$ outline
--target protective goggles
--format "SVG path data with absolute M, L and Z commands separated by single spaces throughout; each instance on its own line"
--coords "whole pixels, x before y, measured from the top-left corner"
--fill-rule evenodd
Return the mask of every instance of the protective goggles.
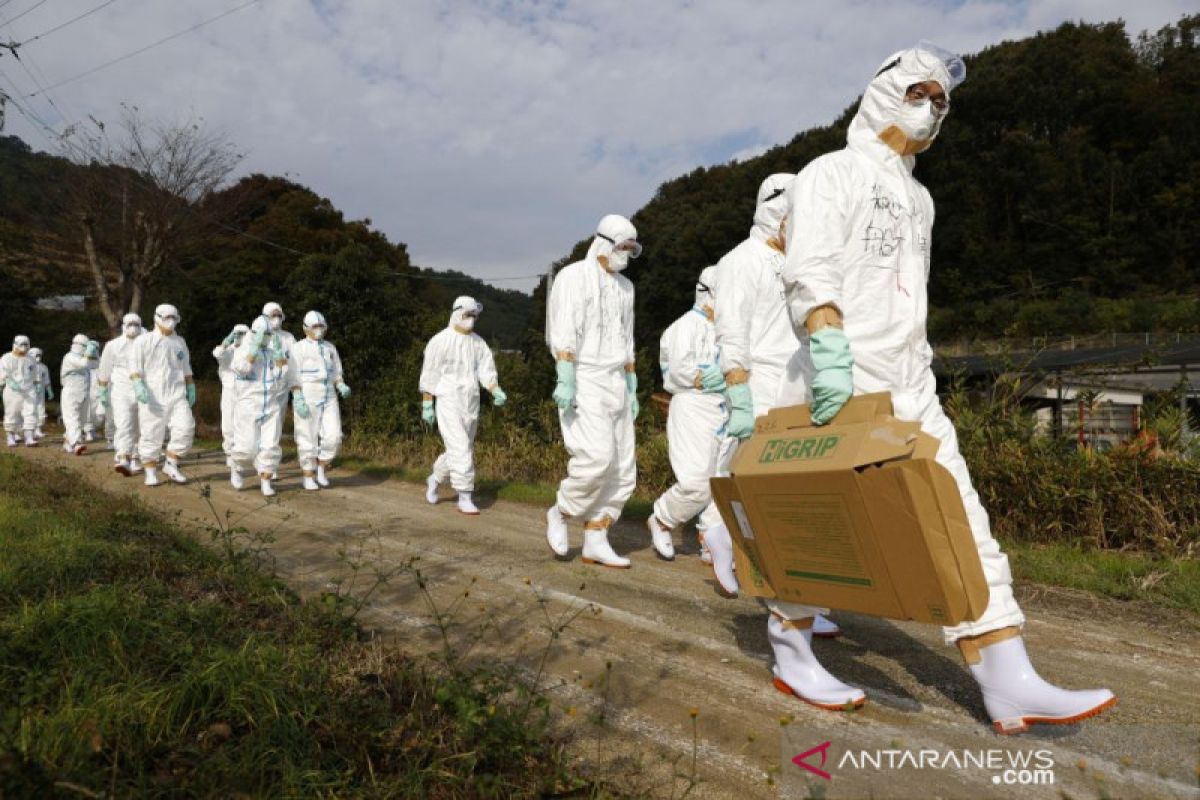
M 615 239 L 597 232 L 597 236 L 611 243 L 615 252 L 628 252 L 630 259 L 637 259 L 642 253 L 643 247 L 635 239 L 626 239 L 618 243 Z
M 163 316 L 156 316 L 156 319 L 160 322 L 165 324 L 168 323 L 172 323 L 177 325 L 180 321 L 180 317 L 176 315 L 170 314 Z
M 481 313 L 483 309 L 483 304 L 477 302 L 474 307 L 468 307 L 460 305 L 453 308 L 452 311 L 457 312 L 461 311 L 463 317 L 478 317 Z

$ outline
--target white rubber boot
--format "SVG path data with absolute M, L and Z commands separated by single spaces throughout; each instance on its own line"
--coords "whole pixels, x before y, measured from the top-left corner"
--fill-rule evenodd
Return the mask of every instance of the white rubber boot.
M 144 484 L 147 486 L 159 486 L 161 482 L 158 476 L 158 472 L 156 467 L 146 465 L 145 470 L 145 475 Z
M 264 497 L 272 497 L 276 495 L 276 490 L 272 487 L 271 477 L 267 476 L 260 476 L 260 491 Z
M 235 469 L 235 464 L 232 457 L 227 455 L 225 459 L 225 465 L 227 469 Z
M 458 492 L 457 499 L 457 506 L 460 513 L 467 515 L 475 516 L 481 513 L 473 501 L 471 492 Z
M 651 536 L 653 547 L 660 558 L 670 561 L 675 559 L 675 552 L 672 537 L 672 531 L 661 524 L 653 513 L 647 520 L 647 527 Z
M 428 503 L 435 506 L 439 501 L 439 488 L 440 484 L 436 477 L 432 475 L 427 478 L 426 484 L 427 488 L 425 497 Z
M 322 488 L 327 488 L 330 486 L 330 482 L 326 474 L 326 469 L 324 465 L 318 464 L 316 472 L 316 483 Z
M 143 468 L 141 461 L 136 455 L 130 458 L 129 466 L 130 474 L 135 475 L 141 472 Z
M 704 530 L 702 543 L 707 549 L 711 556 L 711 565 L 721 593 L 728 597 L 736 597 L 741 589 L 734 570 L 734 554 L 731 536 L 725 524 L 719 524 Z
M 230 484 L 234 489 L 239 491 L 244 488 L 245 481 L 236 465 L 230 467 Z
M 131 474 L 129 463 L 123 459 L 119 459 L 114 462 L 114 470 L 123 476 L 129 477 Z
M 582 551 L 582 562 L 589 564 L 597 564 L 607 567 L 625 569 L 630 567 L 631 563 L 629 559 L 616 554 L 608 540 L 608 529 L 596 528 L 584 528 L 584 543 Z
M 81 442 L 75 445 L 71 452 L 73 452 L 74 455 L 79 456 L 85 455 L 87 451 L 87 445 Z
M 569 530 L 567 522 L 556 505 L 548 510 L 546 515 L 547 523 L 547 530 L 546 535 L 548 544 L 555 555 L 561 558 L 567 556 L 569 551 Z
M 305 474 L 303 478 L 303 488 L 307 491 L 319 491 L 321 487 L 313 476 Z
M 11 448 L 12 447 L 16 447 L 18 444 L 18 439 L 14 433 L 8 432 L 6 438 L 7 446 Z
M 820 708 L 837 711 L 850 710 L 862 706 L 866 701 L 865 693 L 861 690 L 841 682 L 824 669 L 811 649 L 812 630 L 787 625 L 774 614 L 770 614 L 768 621 L 768 635 L 775 657 L 773 685 L 780 691 L 791 695 Z
M 699 556 L 701 562 L 707 565 L 712 565 L 713 561 L 711 553 L 705 543 L 704 538 L 704 531 L 700 530 L 698 533 L 700 547 Z
M 170 459 L 164 461 L 163 471 L 164 475 L 173 482 L 179 484 L 186 484 L 188 480 L 179 469 L 178 464 Z
M 96 436 L 94 431 L 84 431 L 84 441 L 88 443 L 95 442 Z
M 1024 733 L 1033 723 L 1071 724 L 1096 715 L 1115 704 L 1117 699 L 1109 689 L 1081 690 L 1065 690 L 1050 684 L 1040 677 L 1029 660 L 1022 636 L 1015 636 L 978 648 L 978 663 L 970 663 L 972 656 L 960 645 L 972 674 L 980 685 L 986 709 L 998 734 Z
M 36 447 L 38 443 L 38 438 L 34 434 L 33 430 L 27 430 L 25 437 L 25 443 L 26 447 Z
M 815 616 L 812 630 L 815 637 L 822 638 L 836 638 L 840 636 L 842 632 L 839 626 L 831 620 L 820 614 Z
M 46 437 L 41 427 L 35 429 L 34 434 L 34 438 L 39 441 Z

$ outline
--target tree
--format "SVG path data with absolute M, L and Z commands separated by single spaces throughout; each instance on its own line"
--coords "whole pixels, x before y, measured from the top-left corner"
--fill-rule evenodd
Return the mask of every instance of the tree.
M 214 222 L 201 209 L 224 183 L 241 159 L 224 133 L 205 129 L 202 120 L 192 119 L 172 124 L 145 120 L 136 107 L 123 105 L 119 133 L 113 141 L 103 123 L 93 120 L 96 130 L 75 131 L 66 141 L 66 156 L 89 169 L 81 171 L 81 178 L 71 189 L 71 200 L 86 261 L 93 279 L 97 303 L 115 336 L 125 313 L 139 311 L 147 290 L 171 257 Z

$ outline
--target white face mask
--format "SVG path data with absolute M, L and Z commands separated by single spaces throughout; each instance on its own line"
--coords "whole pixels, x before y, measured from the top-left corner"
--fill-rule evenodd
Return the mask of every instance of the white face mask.
M 156 322 L 163 330 L 170 331 L 174 331 L 177 323 L 173 318 L 156 318 Z
M 467 330 L 473 330 L 475 324 L 476 318 L 472 316 L 468 316 L 463 318 L 458 324 L 458 327 Z
M 937 135 L 944 114 L 937 114 L 931 100 L 925 99 L 920 101 L 903 103 L 894 120 L 895 125 L 912 140 L 929 140 Z
M 316 340 L 320 340 L 324 338 L 325 332 L 325 328 L 317 326 L 308 330 L 309 334 L 312 338 Z
M 609 269 L 616 272 L 621 272 L 629 265 L 630 255 L 628 251 L 619 251 L 615 250 L 607 256 L 608 264 Z
M 272 331 L 279 331 L 282 325 L 283 319 L 282 317 L 273 316 L 269 318 Z
M 137 325 L 127 325 L 124 330 L 126 337 L 131 339 L 137 337 L 141 331 L 141 327 Z

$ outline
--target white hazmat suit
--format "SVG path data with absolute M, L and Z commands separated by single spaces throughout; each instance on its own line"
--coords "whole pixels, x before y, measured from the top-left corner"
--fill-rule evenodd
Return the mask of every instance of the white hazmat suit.
M 271 329 L 270 320 L 260 316 L 252 323 L 250 332 L 236 348 L 231 366 L 237 377 L 237 401 L 234 415 L 235 429 L 231 483 L 237 489 L 242 488 L 241 471 L 256 471 L 260 478 L 260 489 L 265 496 L 273 496 L 272 476 L 278 468 L 282 454 L 280 445 L 287 394 L 295 384 L 292 363 L 284 352 L 281 337 Z
M 831 310 L 839 315 L 852 358 L 853 393 L 891 392 L 896 417 L 921 423 L 922 429 L 942 440 L 936 459 L 953 475 L 958 485 L 989 587 L 989 604 L 980 619 L 944 629 L 946 641 L 957 641 L 983 690 L 985 703 L 1000 733 L 1023 731 L 1031 721 L 1072 722 L 1095 713 L 1116 700 L 1108 691 L 1067 692 L 1044 683 L 1029 664 L 1019 632 L 1025 618 L 1013 596 L 1008 561 L 992 536 L 988 520 L 959 451 L 955 431 L 939 404 L 925 327 L 934 205 L 927 190 L 913 177 L 914 153 L 923 151 L 936 136 L 948 107 L 950 92 L 966 74 L 961 58 L 924 44 L 891 56 L 871 81 L 849 129 L 847 148 L 813 160 L 788 188 L 789 220 L 783 276 L 791 314 L 803 344 L 789 364 L 779 403 L 810 403 L 816 370 L 806 321 L 823 319 Z M 839 705 L 862 703 L 862 692 L 842 684 L 822 668 L 800 634 L 818 608 L 773 601 L 768 633 L 776 654 L 776 686 L 809 701 Z M 825 358 L 822 338 L 822 362 L 831 373 L 850 368 L 848 363 Z
M 35 440 L 40 441 L 44 436 L 43 427 L 47 418 L 46 405 L 47 399 L 53 399 L 54 395 L 50 371 L 47 365 L 42 362 L 43 352 L 40 348 L 31 348 L 28 355 L 36 362 L 37 374 L 35 386 L 35 406 L 36 426 L 34 434 Z
M 433 336 L 427 344 L 419 384 L 424 404 L 435 402 L 436 421 L 445 449 L 435 462 L 431 476 L 427 479 L 427 499 L 436 503 L 438 486 L 448 480 L 459 495 L 459 511 L 468 514 L 479 513 L 472 500 L 475 478 L 473 448 L 480 412 L 480 385 L 496 395 L 498 380 L 493 354 L 484 340 L 472 330 L 483 307 L 471 297 L 461 296 L 454 301 L 448 327 Z
M 35 445 L 34 433 L 37 425 L 35 386 L 38 376 L 37 363 L 29 356 L 30 342 L 27 336 L 19 335 L 14 338 L 13 350 L 0 357 L 0 378 L 4 407 L 4 426 L 7 436 L 7 444 L 11 447 L 16 445 L 18 435 L 23 435 L 28 446 Z
M 569 454 L 568 475 L 559 485 L 556 505 L 548 511 L 547 540 L 558 557 L 567 555 L 567 518 L 583 518 L 585 531 L 583 561 L 621 568 L 629 567 L 629 560 L 613 553 L 606 532 L 617 521 L 636 484 L 635 428 L 636 390 L 634 327 L 634 286 L 620 271 L 641 252 L 635 227 L 624 217 L 610 214 L 602 219 L 585 258 L 562 269 L 556 276 L 548 298 L 546 339 L 560 376 L 555 392 L 564 444 Z
M 712 315 L 717 303 L 711 289 L 715 267 L 708 267 L 700 275 L 693 308 L 669 326 L 661 337 L 659 358 L 664 387 L 672 396 L 667 422 L 669 457 L 677 482 L 655 501 L 653 515 L 648 521 L 652 536 L 678 528 L 706 509 L 711 503 L 710 478 L 716 475 L 733 440 L 727 436 L 728 410 L 724 394 L 723 363 L 716 339 Z M 705 371 L 720 381 L 704 386 Z M 706 520 L 701 520 L 699 528 L 704 531 Z
M 149 486 L 159 485 L 157 471 L 161 462 L 164 474 L 173 482 L 185 483 L 186 479 L 179 470 L 178 460 L 186 455 L 192 446 L 195 424 L 191 408 L 195 400 L 195 390 L 188 346 L 176 329 L 181 320 L 178 310 L 173 305 L 163 304 L 155 308 L 155 328 L 134 340 L 129 360 L 130 377 L 139 401 L 139 454 L 146 472 L 145 481 Z M 170 439 L 167 443 L 164 462 L 164 440 L 169 432 Z
M 109 415 L 113 424 L 114 470 L 127 476 L 141 471 L 140 459 L 137 452 L 139 436 L 139 405 L 130 375 L 134 370 L 133 357 L 137 338 L 144 334 L 140 316 L 131 312 L 122 319 L 122 334 L 106 343 L 103 349 L 97 374 L 102 394 L 108 399 Z
M 89 340 L 87 344 L 87 350 L 89 369 L 89 399 L 84 418 L 84 433 L 86 442 L 93 442 L 96 438 L 96 431 L 101 425 L 105 426 L 106 435 L 110 435 L 111 427 L 107 419 L 107 410 L 101 399 L 99 373 L 101 351 L 99 343 L 95 340 Z
M 349 397 L 350 390 L 343 378 L 342 364 L 337 348 L 324 339 L 329 328 L 321 312 L 309 311 L 303 321 L 306 338 L 295 343 L 292 350 L 295 372 L 309 412 L 308 417 L 303 417 L 297 412 L 294 416 L 294 433 L 306 490 L 313 491 L 329 485 L 326 470 L 336 456 L 343 437 L 339 397 Z
M 64 430 L 64 450 L 80 455 L 86 451 L 84 427 L 90 403 L 91 369 L 89 360 L 85 353 L 88 342 L 86 335 L 78 334 L 73 339 L 69 352 L 63 356 L 60 368 L 60 408 Z
M 218 375 L 222 390 L 220 404 L 221 418 L 222 448 L 226 458 L 226 467 L 232 468 L 236 426 L 235 422 L 237 401 L 237 376 L 232 367 L 235 350 L 249 331 L 249 326 L 240 323 L 235 326 L 222 343 L 215 347 L 212 353 L 218 365 Z

